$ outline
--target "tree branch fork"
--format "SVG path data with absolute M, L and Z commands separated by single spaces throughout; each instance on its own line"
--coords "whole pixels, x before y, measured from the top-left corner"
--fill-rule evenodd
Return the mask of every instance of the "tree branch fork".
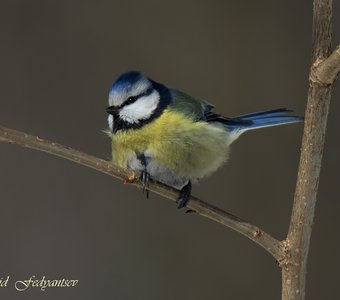
M 321 58 L 317 58 L 312 65 L 310 75 L 310 80 L 311 84 L 317 85 L 326 86 L 332 85 L 336 81 L 338 74 L 340 70 L 340 46 L 339 44 L 329 57 L 325 59 Z
M 142 189 L 142 184 L 139 179 L 139 175 L 129 170 L 123 169 L 114 165 L 110 162 L 57 143 L 49 141 L 43 138 L 0 126 L 0 142 L 9 144 L 13 144 L 49 153 L 91 168 L 120 180 L 136 187 Z M 270 235 L 260 228 L 232 214 L 205 202 L 193 196 L 192 195 L 187 207 L 187 212 L 193 212 L 230 228 L 244 235 L 264 248 L 279 262 L 281 253 L 281 243 Z M 179 191 L 171 187 L 156 181 L 150 179 L 148 185 L 148 190 L 172 201 L 177 201 Z
M 305 120 L 298 174 L 290 224 L 286 240 L 284 241 L 286 257 L 282 265 L 282 300 L 305 300 L 306 288 L 307 261 L 310 244 L 318 188 L 325 137 L 328 115 L 332 91 L 340 69 L 340 48 L 339 46 L 330 54 L 332 34 L 332 0 L 314 0 L 313 5 L 313 31 L 312 64 L 310 70 L 308 97 L 305 116 Z

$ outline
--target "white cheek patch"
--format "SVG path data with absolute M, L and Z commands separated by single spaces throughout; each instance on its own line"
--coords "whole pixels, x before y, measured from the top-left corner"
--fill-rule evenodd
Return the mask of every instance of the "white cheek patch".
M 119 113 L 120 118 L 126 122 L 138 124 L 141 120 L 146 120 L 151 117 L 158 105 L 160 100 L 160 95 L 155 89 L 150 95 L 144 96 L 140 98 L 135 102 L 122 108 L 120 112 Z
M 108 118 L 108 123 L 109 127 L 111 130 L 112 132 L 113 130 L 113 115 L 109 115 Z

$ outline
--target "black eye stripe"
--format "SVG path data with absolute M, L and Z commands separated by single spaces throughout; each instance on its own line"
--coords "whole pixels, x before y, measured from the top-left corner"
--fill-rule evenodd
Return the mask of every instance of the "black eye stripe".
M 125 106 L 133 103 L 137 101 L 139 98 L 150 95 L 153 91 L 153 88 L 151 87 L 149 88 L 144 92 L 136 96 L 132 96 L 127 99 L 119 108 L 123 108 Z
M 134 96 L 136 97 L 131 96 L 133 97 L 129 97 L 124 103 L 124 105 L 131 104 L 135 102 L 138 98 L 139 97 Z
M 151 94 L 152 93 L 154 89 L 152 87 L 148 88 L 144 93 L 142 93 L 139 97 L 147 96 Z

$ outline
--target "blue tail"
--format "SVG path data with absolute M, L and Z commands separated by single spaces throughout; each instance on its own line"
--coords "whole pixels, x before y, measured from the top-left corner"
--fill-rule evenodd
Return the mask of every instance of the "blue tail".
M 232 132 L 232 131 L 236 131 L 241 133 L 250 130 L 260 128 L 280 125 L 294 123 L 303 121 L 302 117 L 291 116 L 290 113 L 293 111 L 283 108 L 271 110 L 242 115 L 237 116 L 230 119 L 225 122 L 224 123 L 228 130 Z

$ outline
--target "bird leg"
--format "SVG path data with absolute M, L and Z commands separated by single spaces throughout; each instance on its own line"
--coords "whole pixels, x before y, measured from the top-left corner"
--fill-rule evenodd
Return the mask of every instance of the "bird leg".
M 150 174 L 147 171 L 147 165 L 146 158 L 144 154 L 139 154 L 138 157 L 143 167 L 143 169 L 140 174 L 140 179 L 142 183 L 142 192 L 143 194 L 146 193 L 146 197 L 148 200 L 149 196 L 148 183 L 150 178 Z
M 191 196 L 191 193 L 192 187 L 190 179 L 187 184 L 180 190 L 180 193 L 176 203 L 178 203 L 178 209 L 185 207 L 186 207 L 189 201 Z
M 149 191 L 147 187 L 148 187 L 148 183 L 150 176 L 148 172 L 147 172 L 145 168 L 141 173 L 140 175 L 140 179 L 142 183 L 142 193 L 144 194 L 146 191 L 146 197 L 148 200 L 149 196 Z

